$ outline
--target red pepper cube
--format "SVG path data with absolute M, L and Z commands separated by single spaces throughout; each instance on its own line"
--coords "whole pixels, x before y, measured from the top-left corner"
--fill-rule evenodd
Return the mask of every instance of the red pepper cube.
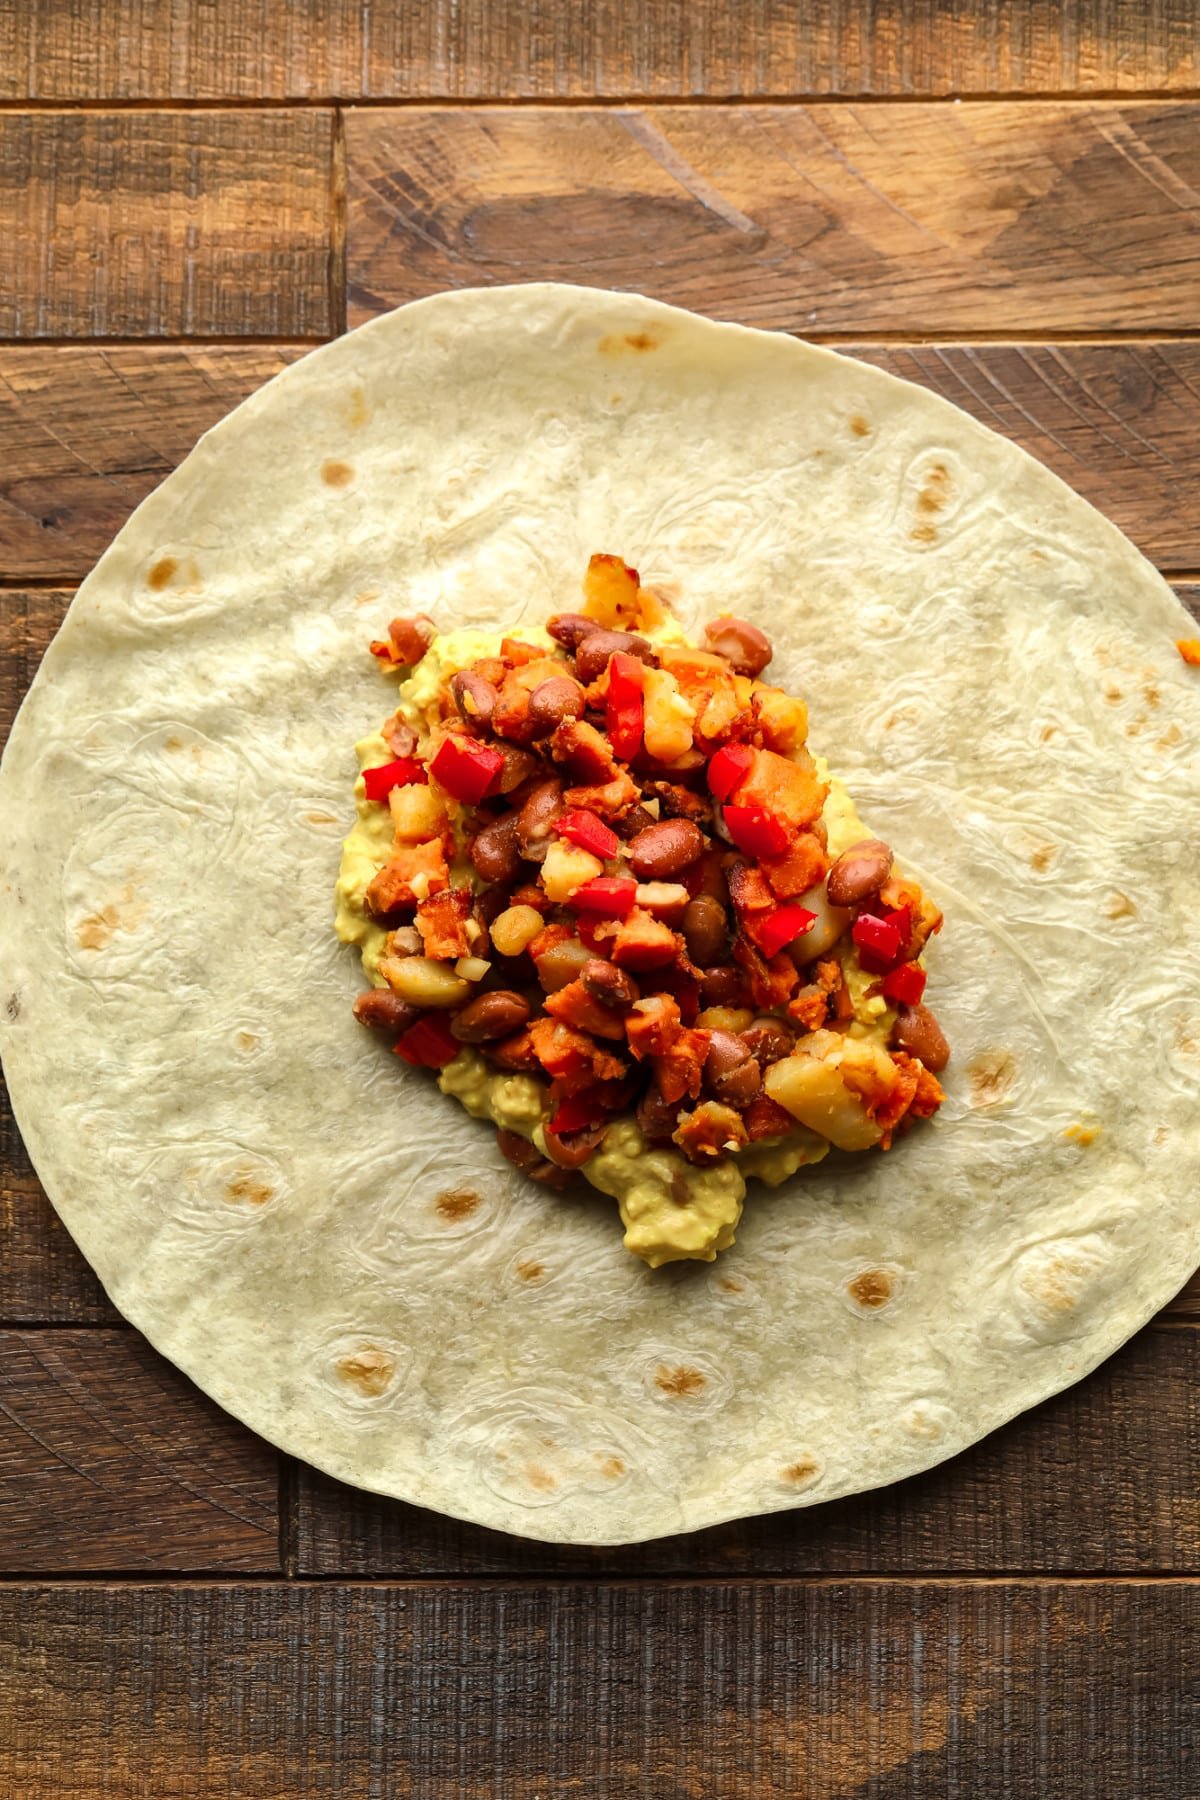
M 464 1046 L 453 1037 L 447 1020 L 437 1015 L 427 1015 L 419 1019 L 402 1034 L 395 1045 L 395 1053 L 411 1065 L 416 1067 L 443 1068 L 458 1055 Z
M 863 914 L 854 922 L 851 935 L 859 951 L 859 959 L 863 968 L 871 973 L 884 974 L 893 968 L 899 957 L 903 941 L 897 928 L 894 924 L 870 914 Z
M 926 971 L 913 961 L 901 965 L 886 975 L 882 983 L 882 991 L 885 998 L 898 1004 L 917 1005 L 922 999 L 926 984 Z
M 745 806 L 727 804 L 722 808 L 724 821 L 735 844 L 747 855 L 756 859 L 781 856 L 788 847 L 790 836 L 787 826 L 757 805 Z
M 370 801 L 383 802 L 394 787 L 427 783 L 427 776 L 423 767 L 415 758 L 401 757 L 383 765 L 367 768 L 362 771 L 366 796 Z
M 430 765 L 430 771 L 444 790 L 454 798 L 468 805 L 477 804 L 496 788 L 504 768 L 504 758 L 498 750 L 463 737 L 450 735 L 443 740 Z
M 796 905 L 787 905 L 779 908 L 764 919 L 754 921 L 754 937 L 759 947 L 768 959 L 777 954 L 810 929 L 814 923 L 817 915 L 806 908 Z
M 707 786 L 717 800 L 723 802 L 729 799 L 735 790 L 751 771 L 755 758 L 755 752 L 750 746 L 734 744 L 721 748 L 711 759 L 706 772 Z
M 636 902 L 637 883 L 631 879 L 616 877 L 597 877 L 581 885 L 571 897 L 570 904 L 578 910 L 613 917 L 624 917 L 632 910 Z
M 554 823 L 555 832 L 605 861 L 618 855 L 621 840 L 596 814 L 586 809 L 579 809 L 564 813 Z
M 558 1106 L 545 1127 L 546 1131 L 555 1135 L 570 1133 L 584 1128 L 595 1121 L 596 1109 L 593 1103 L 584 1095 L 564 1099 Z
M 606 704 L 606 730 L 613 755 L 626 762 L 633 759 L 642 747 L 644 726 L 643 665 L 638 659 L 622 652 L 616 652 L 609 659 Z

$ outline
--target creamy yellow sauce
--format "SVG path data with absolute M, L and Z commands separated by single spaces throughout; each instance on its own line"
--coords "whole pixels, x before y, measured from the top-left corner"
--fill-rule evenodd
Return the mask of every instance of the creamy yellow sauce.
M 654 1268 L 675 1260 L 710 1260 L 733 1243 L 749 1176 L 776 1187 L 802 1167 L 819 1162 L 831 1148 L 825 1138 L 799 1124 L 783 1138 L 756 1142 L 728 1155 L 711 1168 L 697 1167 L 676 1150 L 649 1145 L 633 1118 L 624 1118 L 611 1125 L 598 1149 L 580 1171 L 593 1186 L 616 1199 L 625 1231 L 624 1246 Z M 345 841 L 335 891 L 335 930 L 340 940 L 359 948 L 365 973 L 373 985 L 385 985 L 377 967 L 387 932 L 364 913 L 364 890 L 392 853 L 393 833 L 389 808 L 366 799 L 361 773 L 355 785 L 356 821 Z M 544 1123 L 549 1114 L 547 1085 L 531 1076 L 493 1072 L 479 1052 L 465 1048 L 439 1075 L 439 1087 L 473 1115 L 533 1141 L 545 1153 Z M 436 718 L 440 690 L 453 674 L 499 652 L 500 634 L 465 629 L 439 636 L 398 690 L 395 708 L 423 739 Z M 821 779 L 830 785 L 823 813 L 832 857 L 868 835 L 849 794 L 820 757 L 814 757 Z M 896 1011 L 866 997 L 872 980 L 850 956 L 842 964 L 855 1009 L 848 1035 L 886 1042 Z M 373 733 L 355 745 L 361 770 L 393 760 L 382 735 Z M 679 627 L 670 619 L 647 635 L 657 642 L 685 642 Z M 553 648 L 546 632 L 520 627 L 521 639 Z

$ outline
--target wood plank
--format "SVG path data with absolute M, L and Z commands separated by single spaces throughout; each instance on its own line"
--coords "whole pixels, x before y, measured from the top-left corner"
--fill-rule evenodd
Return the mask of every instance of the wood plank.
M 5 249 L 0 285 L 0 338 L 167 336 L 325 337 L 334 329 L 330 277 L 332 113 L 324 108 L 241 112 L 0 113 L 0 241 Z
M 138 503 L 183 459 L 200 435 L 258 387 L 304 353 L 298 346 L 0 346 L 0 565 L 7 579 L 81 579 Z
M 275 1451 L 215 1406 L 132 1331 L 0 1331 L 0 1568 L 6 1572 L 157 1570 L 278 1572 L 279 1568 L 278 1461 Z
M 55 1800 L 89 1800 L 280 1799 L 280 1795 L 420 1795 L 422 1800 L 526 1800 L 567 1793 L 585 1800 L 716 1800 L 803 1795 L 812 1800 L 945 1800 L 945 1795 L 1081 1795 L 1097 1800 L 1187 1800 L 1195 1793 L 1198 1586 L 1178 1583 L 839 1584 L 354 1586 L 293 1584 L 9 1586 L 0 1593 L 7 1701 L 0 1719 L 0 1789 Z
M 890 1488 L 800 1512 L 735 1522 L 689 1536 L 612 1549 L 569 1548 L 523 1541 L 364 1494 L 301 1467 L 296 1518 L 297 1564 L 300 1574 L 456 1576 L 461 1574 L 762 1575 L 868 1572 L 1200 1572 L 1200 1440 L 1194 1421 L 1196 1384 L 1200 1377 L 1200 1335 L 1193 1330 L 1151 1328 L 1082 1383 L 933 1471 Z
M 41 99 L 546 97 L 788 95 L 896 95 L 1125 91 L 1168 91 L 1200 84 L 1200 27 L 1193 7 L 1180 0 L 1081 0 L 1069 7 L 1040 0 L 813 0 L 800 9 L 786 0 L 695 0 L 686 10 L 671 0 L 576 5 L 564 0 L 530 0 L 518 9 L 503 0 L 370 8 L 354 0 L 229 0 L 218 9 L 197 0 L 9 0 L 0 7 L 0 97 Z
M 1194 104 L 1045 104 L 769 107 L 421 109 L 351 111 L 346 120 L 349 196 L 347 247 L 352 323 L 398 301 L 452 286 L 553 278 L 631 288 L 747 323 L 811 333 L 891 331 L 907 337 L 1194 329 L 1200 264 L 1200 107 Z
M 78 580 L 85 574 L 133 508 L 182 457 L 206 428 L 303 352 L 297 347 L 138 345 L 54 348 L 32 345 L 0 347 L 0 567 L 7 579 Z M 1200 489 L 1200 435 L 1194 423 L 1200 384 L 1200 342 L 1175 340 L 1151 344 L 853 346 L 852 354 L 935 390 L 1030 450 L 1117 522 L 1162 568 L 1200 569 L 1200 512 L 1179 504 L 1179 494 Z

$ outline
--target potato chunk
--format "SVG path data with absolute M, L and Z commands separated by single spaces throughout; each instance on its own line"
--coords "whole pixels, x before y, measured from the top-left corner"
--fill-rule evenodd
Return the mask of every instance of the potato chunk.
M 895 1073 L 887 1054 L 873 1043 L 841 1037 L 836 1033 L 818 1032 L 809 1041 L 821 1054 L 813 1054 L 806 1048 L 769 1066 L 764 1075 L 764 1086 L 769 1098 L 786 1109 L 793 1117 L 841 1149 L 849 1151 L 865 1150 L 878 1143 L 884 1133 L 869 1116 L 862 1100 L 847 1086 L 840 1069 L 845 1066 L 859 1076 L 891 1084 Z

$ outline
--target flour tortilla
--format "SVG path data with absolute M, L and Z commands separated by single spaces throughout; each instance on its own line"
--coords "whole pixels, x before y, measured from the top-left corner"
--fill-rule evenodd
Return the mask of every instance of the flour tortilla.
M 1094 1367 L 1171 1296 L 1200 1256 L 1194 1198 L 1200 1161 L 1200 944 L 1193 848 L 1200 828 L 1200 678 L 1174 650 L 1189 621 L 1162 580 L 1113 527 L 1027 455 L 928 393 L 832 353 L 621 294 L 543 285 L 450 293 L 408 306 L 305 358 L 236 410 L 136 512 L 79 592 L 18 717 L 0 774 L 0 827 L 6 847 L 0 1023 L 15 1112 L 46 1191 L 122 1313 L 221 1404 L 284 1449 L 349 1482 L 534 1539 L 630 1542 L 871 1488 L 933 1465 Z M 624 1251 L 613 1203 L 565 1200 L 522 1179 L 495 1150 L 494 1136 L 352 1021 L 358 959 L 331 934 L 331 891 L 352 809 L 353 746 L 390 708 L 365 643 L 396 612 L 429 611 L 441 625 L 515 626 L 576 605 L 582 567 L 597 548 L 624 555 L 690 625 L 730 607 L 760 622 L 777 646 L 772 678 L 809 698 L 812 740 L 948 917 L 931 955 L 931 996 L 955 1051 L 943 1113 L 885 1156 L 831 1160 L 773 1192 L 753 1183 L 736 1247 L 716 1263 L 650 1271 Z

